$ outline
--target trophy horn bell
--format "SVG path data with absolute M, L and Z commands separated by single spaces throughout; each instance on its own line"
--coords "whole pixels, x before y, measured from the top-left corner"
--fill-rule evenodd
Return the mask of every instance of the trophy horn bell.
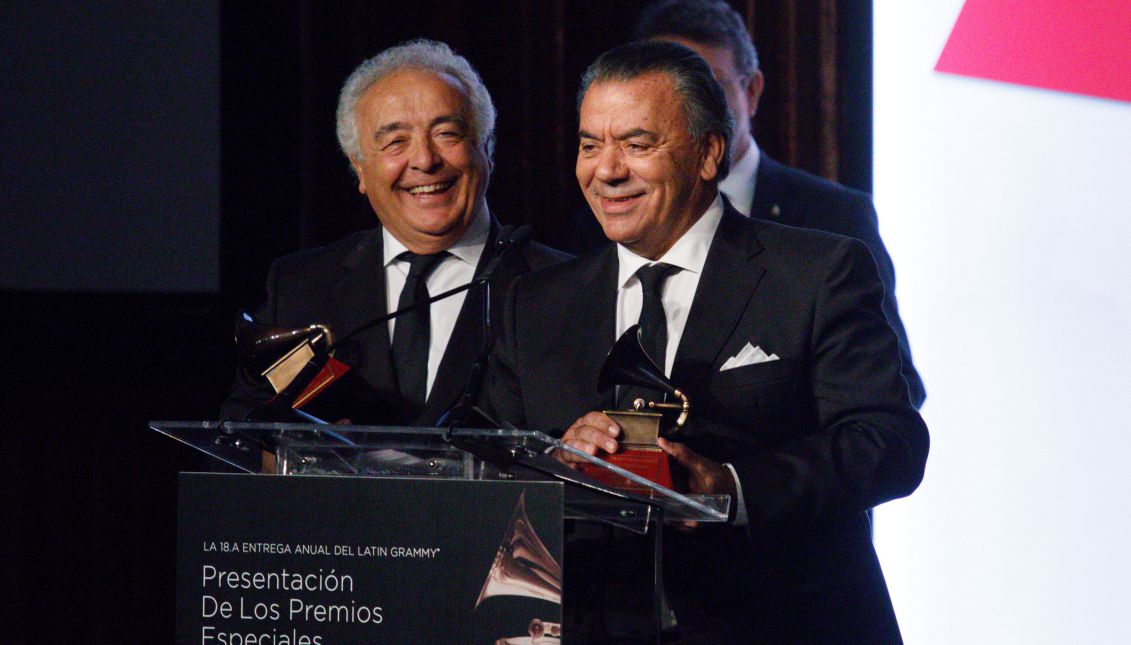
M 608 353 L 598 378 L 598 391 L 606 391 L 616 385 L 632 385 L 656 390 L 678 399 L 680 403 L 648 402 L 646 407 L 654 409 L 674 409 L 680 412 L 676 424 L 677 429 L 682 428 L 690 414 L 690 402 L 686 396 L 664 373 L 654 360 L 648 355 L 641 342 L 641 331 L 639 325 L 633 325 L 625 331 L 615 343 Z
M 329 328 L 321 323 L 300 327 L 288 327 L 265 324 L 256 320 L 245 311 L 240 311 L 237 315 L 235 323 L 235 339 L 241 367 L 260 375 L 297 347 L 307 344 L 314 352 L 324 352 L 333 344 L 333 337 Z

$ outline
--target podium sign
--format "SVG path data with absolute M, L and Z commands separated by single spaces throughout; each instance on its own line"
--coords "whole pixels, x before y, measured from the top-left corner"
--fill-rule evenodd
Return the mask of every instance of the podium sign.
M 682 494 L 590 455 L 539 431 L 514 429 L 427 428 L 208 421 L 150 421 L 152 429 L 247 473 L 259 472 L 261 451 L 274 452 L 278 476 L 186 474 L 180 482 L 177 642 L 207 645 L 316 645 L 364 642 L 437 642 L 553 645 L 564 635 L 572 642 L 657 642 L 660 637 L 660 548 L 663 524 L 668 521 L 725 522 L 728 516 L 729 496 Z M 585 552 L 590 528 L 603 535 L 609 526 L 631 532 L 653 545 L 630 567 L 641 572 L 623 604 L 608 593 L 620 593 L 622 575 L 608 572 L 609 553 L 599 542 L 593 554 Z M 572 519 L 570 578 L 562 621 L 563 517 Z M 556 451 L 569 452 L 602 475 L 597 478 L 559 462 Z M 628 623 L 619 612 L 642 609 L 642 621 Z
M 548 631 L 561 623 L 561 588 L 563 484 L 551 482 L 301 476 L 293 477 L 187 473 L 180 475 L 179 496 L 177 598 L 177 643 L 211 645 L 324 645 L 367 642 L 464 643 L 529 642 L 532 628 Z

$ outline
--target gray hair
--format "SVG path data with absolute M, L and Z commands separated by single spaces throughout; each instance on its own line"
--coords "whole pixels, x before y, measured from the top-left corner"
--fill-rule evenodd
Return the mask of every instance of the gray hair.
M 594 83 L 610 81 L 625 82 L 653 73 L 664 73 L 670 78 L 676 92 L 680 96 L 690 135 L 697 143 L 710 133 L 718 134 L 724 139 L 725 151 L 719 167 L 717 182 L 726 178 L 730 168 L 731 144 L 734 128 L 734 119 L 727 106 L 724 92 L 707 63 L 689 48 L 670 42 L 636 42 L 614 48 L 604 53 L 583 73 L 577 99 L 578 113 L 588 88 Z
M 643 11 L 634 28 L 634 39 L 647 40 L 664 36 L 673 36 L 715 47 L 724 47 L 733 53 L 736 71 L 745 79 L 749 79 L 759 68 L 758 54 L 742 17 L 724 0 L 667 0 L 651 5 Z
M 488 91 L 479 75 L 466 59 L 454 53 L 448 45 L 442 42 L 420 39 L 394 46 L 363 62 L 348 77 L 341 90 L 337 110 L 337 135 L 341 149 L 346 156 L 357 159 L 363 159 L 355 116 L 356 105 L 368 88 L 383 78 L 401 70 L 419 70 L 448 75 L 459 81 L 469 97 L 471 112 L 471 128 L 477 143 L 485 145 L 488 160 L 493 156 L 496 111 Z

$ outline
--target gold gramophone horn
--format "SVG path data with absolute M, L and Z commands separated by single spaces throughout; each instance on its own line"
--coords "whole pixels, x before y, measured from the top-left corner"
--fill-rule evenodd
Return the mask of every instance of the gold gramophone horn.
M 560 604 L 562 589 L 562 568 L 546 548 L 531 525 L 525 510 L 524 492 L 520 497 L 476 603 L 475 607 L 491 596 L 507 595 L 537 598 Z
M 645 408 L 679 410 L 679 415 L 675 423 L 677 430 L 685 424 L 690 415 L 691 407 L 689 399 L 663 372 L 644 349 L 640 339 L 640 325 L 634 325 L 623 333 L 610 350 L 599 374 L 598 389 L 604 391 L 616 385 L 633 385 L 661 391 L 678 399 L 681 403 L 646 402 L 639 398 L 633 405 L 636 410 L 641 411 Z
M 288 327 L 269 325 L 257 321 L 247 313 L 242 311 L 236 316 L 235 335 L 239 365 L 249 373 L 262 375 L 270 382 L 276 393 L 284 390 L 315 355 L 320 354 L 333 344 L 332 332 L 326 325 L 314 324 L 304 327 Z

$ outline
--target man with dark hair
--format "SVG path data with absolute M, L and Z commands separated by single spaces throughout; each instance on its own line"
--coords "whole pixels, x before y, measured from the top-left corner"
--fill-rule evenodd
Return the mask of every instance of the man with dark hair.
M 741 16 L 725 0 L 665 0 L 649 6 L 640 16 L 634 31 L 635 39 L 671 41 L 689 47 L 707 61 L 724 90 L 728 105 L 735 118 L 733 149 L 733 173 L 720 184 L 720 189 L 734 208 L 745 215 L 789 225 L 827 231 L 859 239 L 867 245 L 875 260 L 885 287 L 884 312 L 899 338 L 903 374 L 908 383 L 913 403 L 920 408 L 926 395 L 922 380 L 914 367 L 905 329 L 899 316 L 895 292 L 894 267 L 878 231 L 877 217 L 870 196 L 775 161 L 759 149 L 751 134 L 750 123 L 757 111 L 764 85 L 757 52 Z
M 340 145 L 380 223 L 377 228 L 352 234 L 330 245 L 289 255 L 274 262 L 267 280 L 268 299 L 255 314 L 261 322 L 289 327 L 323 323 L 339 334 L 347 334 L 371 320 L 470 281 L 492 260 L 499 228 L 487 208 L 486 192 L 492 165 L 495 110 L 485 85 L 469 63 L 443 43 L 421 40 L 391 48 L 362 63 L 345 82 L 339 100 L 336 125 Z M 458 401 L 484 341 L 482 291 L 474 290 L 438 302 L 368 330 L 338 347 L 336 354 L 365 384 L 340 412 L 358 423 L 431 425 Z M 227 419 L 255 418 L 258 408 L 274 394 L 262 377 L 241 370 L 221 413 Z M 502 294 L 516 275 L 564 259 L 564 255 L 533 243 L 505 257 L 491 278 L 492 289 Z M 494 315 L 501 313 L 501 302 L 496 302 Z
M 895 642 L 900 633 L 871 539 L 868 509 L 912 492 L 921 481 L 928 448 L 927 429 L 910 400 L 899 366 L 898 341 L 882 313 L 883 288 L 866 247 L 855 239 L 745 218 L 719 197 L 718 184 L 726 177 L 732 122 L 722 90 L 706 63 L 690 49 L 672 43 L 644 42 L 607 51 L 585 73 L 580 94 L 577 178 L 597 221 L 612 242 L 584 256 L 517 279 L 507 299 L 503 331 L 488 372 L 485 406 L 499 418 L 525 428 L 563 429 L 563 442 L 598 457 L 619 451 L 622 430 L 603 410 L 618 408 L 615 394 L 597 390 L 598 375 L 608 349 L 627 328 L 639 323 L 654 360 L 693 403 L 693 416 L 680 434 L 657 442 L 686 477 L 687 492 L 731 495 L 733 515 L 728 523 L 664 531 L 664 588 L 685 642 Z

